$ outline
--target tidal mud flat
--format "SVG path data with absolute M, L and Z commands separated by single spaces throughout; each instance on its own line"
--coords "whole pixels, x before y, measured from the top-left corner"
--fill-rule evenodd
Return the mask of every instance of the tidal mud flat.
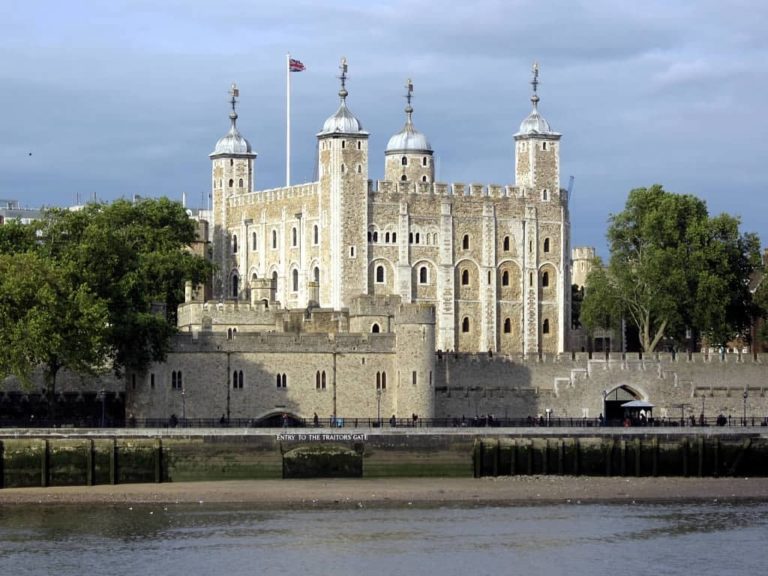
M 493 506 L 561 503 L 616 503 L 721 501 L 768 501 L 768 478 L 590 477 L 546 476 L 520 476 L 476 479 L 470 478 L 324 479 L 302 480 L 246 480 L 211 482 L 181 482 L 177 483 L 18 488 L 0 489 L 0 505 L 27 504 L 213 503 L 245 505 L 266 508 L 359 507 L 470 505 L 488 505 Z

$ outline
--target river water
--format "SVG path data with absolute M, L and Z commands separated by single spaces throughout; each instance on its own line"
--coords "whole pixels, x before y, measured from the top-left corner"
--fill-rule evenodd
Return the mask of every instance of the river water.
M 267 511 L 202 503 L 197 505 L 0 506 L 0 575 L 160 575 L 336 575 L 414 574 L 421 576 L 482 575 L 560 575 L 643 574 L 684 575 L 764 574 L 768 568 L 768 503 L 734 504 L 712 502 L 707 504 L 601 505 L 564 504 L 505 507 L 373 508 Z

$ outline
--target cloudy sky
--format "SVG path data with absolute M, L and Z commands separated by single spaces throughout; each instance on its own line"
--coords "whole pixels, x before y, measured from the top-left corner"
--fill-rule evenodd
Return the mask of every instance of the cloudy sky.
M 77 199 L 164 195 L 178 200 L 186 192 L 189 206 L 205 205 L 210 182 L 209 152 L 228 128 L 228 88 L 233 80 L 240 86 L 239 127 L 258 153 L 256 186 L 259 190 L 285 184 L 285 57 L 288 52 L 307 66 L 306 72 L 292 75 L 293 183 L 314 179 L 315 135 L 337 104 L 339 57 L 349 59 L 348 105 L 370 133 L 370 178 L 382 179 L 385 142 L 403 126 L 404 86 L 407 77 L 414 79 L 414 125 L 428 136 L 437 156 L 438 179 L 445 182 L 514 183 L 514 133 L 530 109 L 530 67 L 535 59 L 541 64 L 540 111 L 562 136 L 561 185 L 575 177 L 571 208 L 573 245 L 595 245 L 603 255 L 608 215 L 622 210 L 629 189 L 661 182 L 670 191 L 696 194 L 706 200 L 711 213 L 727 212 L 741 216 L 744 230 L 757 232 L 768 246 L 768 157 L 765 136 L 768 131 L 768 4 L 762 0 L 462 0 L 337 0 L 333 1 L 183 0 L 8 0 L 0 5 L 0 198 L 13 198 L 30 207 L 74 204 Z

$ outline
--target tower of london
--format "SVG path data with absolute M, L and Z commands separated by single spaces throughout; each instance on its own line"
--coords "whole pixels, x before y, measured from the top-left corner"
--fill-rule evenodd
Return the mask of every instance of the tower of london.
M 568 348 L 570 278 L 568 197 L 560 187 L 559 159 L 561 138 L 539 112 L 538 67 L 533 68 L 531 110 L 515 132 L 514 184 L 435 182 L 434 150 L 426 136 L 415 128 L 409 80 L 404 126 L 388 140 L 384 160 L 384 181 L 369 180 L 369 134 L 348 106 L 347 63 L 342 60 L 338 109 L 324 121 L 318 135 L 317 181 L 268 190 L 254 190 L 256 153 L 237 127 L 237 90 L 233 85 L 229 132 L 218 141 L 212 154 L 212 217 L 213 257 L 219 273 L 214 282 L 214 299 L 252 306 L 304 309 L 315 306 L 337 310 L 349 308 L 356 296 L 399 296 L 401 303 L 429 304 L 435 307 L 435 348 L 444 351 L 538 354 L 562 352 Z M 366 327 L 369 332 L 389 331 L 387 317 Z M 248 332 L 249 326 L 226 326 Z
M 511 359 L 556 356 L 568 348 L 570 301 L 570 266 L 568 199 L 559 178 L 560 136 L 539 113 L 538 68 L 534 65 L 530 113 L 522 121 L 514 137 L 514 185 L 435 182 L 435 150 L 413 121 L 412 82 L 408 81 L 404 125 L 388 141 L 383 159 L 385 179 L 369 180 L 369 134 L 348 106 L 347 63 L 342 59 L 338 109 L 324 121 L 317 135 L 317 181 L 260 191 L 254 185 L 256 153 L 237 127 L 237 87 L 231 87 L 230 130 L 217 142 L 212 154 L 211 254 L 217 269 L 211 300 L 189 283 L 178 313 L 179 332 L 166 361 L 131 380 L 125 407 L 138 418 L 167 418 L 169 414 L 191 418 L 251 419 L 261 422 L 285 413 L 307 421 L 315 416 L 359 418 L 452 415 L 466 410 L 468 380 L 459 371 L 471 370 L 473 382 L 508 388 L 508 375 L 497 374 Z M 531 409 L 534 388 L 523 384 L 522 395 L 507 398 L 519 411 Z M 496 358 L 501 361 L 477 370 L 456 363 L 460 357 Z

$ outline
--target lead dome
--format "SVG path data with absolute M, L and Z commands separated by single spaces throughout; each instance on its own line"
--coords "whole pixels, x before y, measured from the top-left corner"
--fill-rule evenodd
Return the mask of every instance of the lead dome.
M 342 134 L 366 134 L 360 122 L 348 108 L 346 105 L 346 98 L 348 93 L 345 87 L 346 80 L 347 66 L 346 58 L 343 58 L 340 66 L 341 72 L 339 78 L 341 82 L 341 87 L 339 91 L 340 102 L 339 107 L 336 112 L 325 121 L 322 130 L 317 136 L 337 133 Z
M 236 123 L 238 116 L 236 112 L 236 105 L 239 92 L 237 85 L 233 83 L 230 90 L 232 111 L 229 115 L 231 125 L 227 134 L 218 140 L 211 156 L 224 155 L 249 155 L 253 153 L 251 145 L 245 137 L 243 137 L 237 128 Z
M 407 100 L 407 105 L 405 109 L 406 115 L 406 122 L 402 130 L 389 139 L 385 152 L 388 153 L 399 153 L 414 152 L 419 153 L 432 152 L 432 148 L 425 135 L 419 131 L 414 127 L 412 119 L 413 109 L 411 105 L 411 101 L 413 89 L 413 84 L 409 78 L 406 86 L 407 90 L 406 98 Z

